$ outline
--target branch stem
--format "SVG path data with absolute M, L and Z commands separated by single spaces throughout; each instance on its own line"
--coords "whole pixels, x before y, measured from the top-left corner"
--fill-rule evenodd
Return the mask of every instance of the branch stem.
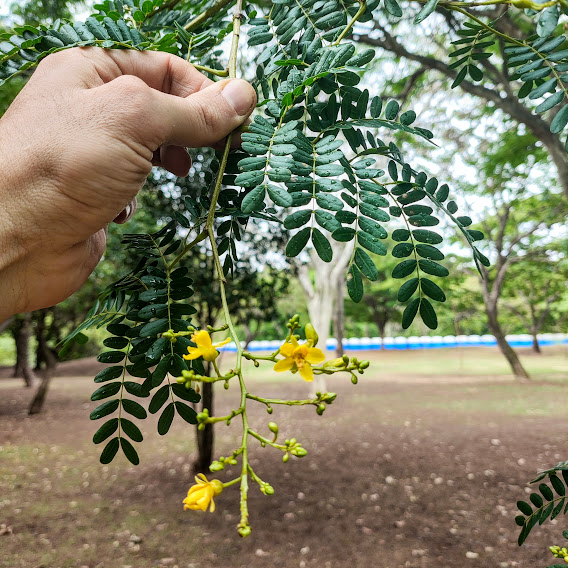
M 215 15 L 228 4 L 235 0 L 220 0 L 214 4 L 198 16 L 186 24 L 183 28 L 188 32 L 190 32 L 197 28 L 210 18 Z

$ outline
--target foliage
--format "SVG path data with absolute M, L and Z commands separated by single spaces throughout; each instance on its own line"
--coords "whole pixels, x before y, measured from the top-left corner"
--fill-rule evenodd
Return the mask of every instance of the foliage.
M 249 52 L 256 54 L 255 87 L 259 95 L 259 111 L 242 137 L 242 149 L 231 153 L 231 135 L 213 161 L 201 191 L 183 193 L 183 206 L 170 212 L 172 220 L 154 233 L 125 236 L 124 243 L 136 265 L 129 273 L 104 290 L 85 321 L 70 335 L 69 342 L 91 326 L 105 327 L 111 335 L 104 343 L 110 350 L 99 355 L 99 360 L 112 365 L 97 375 L 93 400 L 106 400 L 91 416 L 96 420 L 118 411 L 118 416 L 107 420 L 94 436 L 97 443 L 107 441 L 100 460 L 108 464 L 120 449 L 133 464 L 138 462 L 138 453 L 130 441 L 141 442 L 140 430 L 122 411 L 142 420 L 146 413 L 132 397 L 151 397 L 149 412 L 160 413 L 158 432 L 165 435 L 176 415 L 193 425 L 242 419 L 242 444 L 229 457 L 212 464 L 216 471 L 241 460 L 241 474 L 223 486 L 241 483 L 241 536 L 250 534 L 247 505 L 248 479 L 254 480 L 267 495 L 274 490 L 257 476 L 248 462 L 249 437 L 283 451 L 285 459 L 307 453 L 294 438 L 277 444 L 278 427 L 271 422 L 272 441 L 249 428 L 246 405 L 251 400 L 265 405 L 271 414 L 273 404 L 314 405 L 319 415 L 336 395 L 320 392 L 315 399 L 299 401 L 271 400 L 247 392 L 242 362 L 278 361 L 279 351 L 261 358 L 243 351 L 233 320 L 225 282 L 237 273 L 241 245 L 252 221 L 279 224 L 285 208 L 283 227 L 294 232 L 286 246 L 286 255 L 296 257 L 310 244 L 323 261 L 332 261 L 331 240 L 354 243 L 347 279 L 348 295 L 357 302 L 363 298 L 365 281 L 376 281 L 380 274 L 370 254 L 385 256 L 388 235 L 395 243 L 390 254 L 397 260 L 391 276 L 402 283 L 396 295 L 406 305 L 401 319 L 407 329 L 418 314 L 429 328 L 437 328 L 435 303 L 445 301 L 445 294 L 433 279 L 449 276 L 440 247 L 447 232 L 435 230 L 442 216 L 456 226 L 470 246 L 479 271 L 490 263 L 474 244 L 484 237 L 467 215 L 460 215 L 447 185 L 408 162 L 391 136 L 401 134 L 408 139 L 431 143 L 434 134 L 415 124 L 418 118 L 414 110 L 401 111 L 399 102 L 371 95 L 361 84 L 374 54 L 373 49 L 360 52 L 348 38 L 354 27 L 372 19 L 373 13 L 384 10 L 394 19 L 405 13 L 396 0 L 374 1 L 276 0 L 258 8 L 229 0 L 191 2 L 155 0 L 106 0 L 95 7 L 99 12 L 80 23 L 58 20 L 48 24 L 22 25 L 0 37 L 0 82 L 29 71 L 48 54 L 71 47 L 94 46 L 112 49 L 161 50 L 183 57 L 212 77 L 236 77 L 241 26 L 247 26 Z M 453 52 L 459 79 L 483 80 L 483 74 L 475 62 L 491 58 L 490 42 L 495 36 L 507 44 L 508 63 L 524 83 L 519 95 L 538 100 L 553 91 L 537 108 L 537 113 L 559 107 L 550 129 L 560 133 L 568 122 L 568 107 L 563 106 L 566 55 L 563 36 L 552 37 L 563 4 L 530 5 L 538 17 L 537 36 L 521 40 L 509 37 L 463 9 L 463 2 L 439 2 L 470 19 L 459 33 L 463 38 Z M 187 254 L 195 254 L 204 244 L 211 253 L 225 322 L 220 328 L 202 320 L 201 330 L 190 320 L 196 311 L 192 297 L 195 274 L 183 263 Z M 183 360 L 188 347 L 196 348 L 197 337 L 227 329 L 238 350 L 235 366 L 224 373 L 215 366 L 216 377 L 205 377 L 201 359 Z M 185 403 L 198 401 L 194 383 L 221 381 L 227 386 L 238 381 L 242 402 L 229 416 L 215 417 L 196 412 Z M 294 334 L 300 324 L 295 316 L 288 323 L 289 330 L 283 345 L 287 368 L 308 378 L 318 336 L 305 326 L 306 344 L 297 347 Z M 349 373 L 354 383 L 366 363 L 344 358 L 313 367 L 316 374 Z M 437 8 L 437 0 L 430 0 L 414 18 L 417 26 Z M 227 63 L 220 45 L 227 36 L 233 37 Z M 206 493 L 219 485 L 207 482 Z M 230 5 L 234 5 L 232 18 L 226 17 Z

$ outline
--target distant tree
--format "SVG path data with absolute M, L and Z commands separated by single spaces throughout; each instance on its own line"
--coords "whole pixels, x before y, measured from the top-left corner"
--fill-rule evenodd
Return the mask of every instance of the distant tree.
M 532 348 L 535 353 L 541 352 L 537 336 L 550 321 L 555 319 L 554 308 L 556 303 L 566 295 L 568 288 L 568 264 L 566 258 L 540 258 L 528 260 L 511 267 L 503 289 L 503 305 L 515 315 L 521 322 L 523 326 L 532 336 Z
M 528 261 L 546 257 L 546 251 L 550 243 L 550 234 L 561 230 L 567 208 L 566 202 L 560 192 L 555 192 L 554 182 L 544 189 L 534 185 L 540 169 L 543 179 L 550 180 L 546 154 L 535 144 L 531 136 L 510 132 L 495 140 L 487 141 L 482 145 L 483 155 L 477 156 L 476 165 L 480 179 L 478 184 L 468 186 L 468 194 L 476 194 L 487 204 L 484 208 L 484 220 L 481 227 L 486 236 L 492 267 L 481 267 L 481 288 L 489 328 L 517 378 L 527 380 L 529 376 L 516 353 L 506 340 L 499 314 L 499 302 L 508 273 L 515 264 L 521 272 Z M 532 141 L 534 149 L 527 159 L 527 145 Z

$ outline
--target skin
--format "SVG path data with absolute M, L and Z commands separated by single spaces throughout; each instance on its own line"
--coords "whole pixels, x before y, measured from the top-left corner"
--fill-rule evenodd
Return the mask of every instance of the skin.
M 107 225 L 113 221 L 124 222 L 134 209 L 133 203 L 153 165 L 161 166 L 178 176 L 186 176 L 192 164 L 185 148 L 215 145 L 246 120 L 256 105 L 255 90 L 245 81 L 237 79 L 213 82 L 182 59 L 166 53 L 92 48 L 75 48 L 51 55 L 44 60 L 0 121 L 0 157 L 3 168 L 0 190 L 0 322 L 14 314 L 53 305 L 68 297 L 82 285 L 99 261 L 105 249 Z

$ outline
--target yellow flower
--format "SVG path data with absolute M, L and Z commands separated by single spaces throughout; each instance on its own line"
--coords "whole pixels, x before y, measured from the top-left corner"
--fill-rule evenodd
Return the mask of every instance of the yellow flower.
M 198 346 L 196 347 L 187 346 L 188 354 L 183 356 L 185 360 L 193 360 L 202 357 L 206 361 L 212 361 L 216 359 L 219 353 L 216 348 L 225 345 L 232 340 L 228 338 L 221 342 L 214 345 L 212 343 L 211 338 L 208 332 L 204 330 L 196 331 L 191 337 L 191 340 Z
M 303 379 L 309 382 L 313 381 L 314 376 L 311 364 L 322 363 L 325 359 L 325 355 L 319 348 L 311 347 L 310 342 L 300 345 L 293 335 L 289 342 L 285 342 L 281 347 L 279 351 L 285 358 L 277 362 L 274 367 L 275 372 L 282 372 L 286 371 L 299 372 Z
M 223 489 L 223 485 L 221 481 L 215 479 L 209 482 L 203 473 L 195 477 L 196 485 L 191 486 L 186 497 L 183 501 L 185 511 L 189 509 L 205 511 L 210 504 L 210 512 L 215 512 L 215 504 L 212 497 L 219 495 Z

